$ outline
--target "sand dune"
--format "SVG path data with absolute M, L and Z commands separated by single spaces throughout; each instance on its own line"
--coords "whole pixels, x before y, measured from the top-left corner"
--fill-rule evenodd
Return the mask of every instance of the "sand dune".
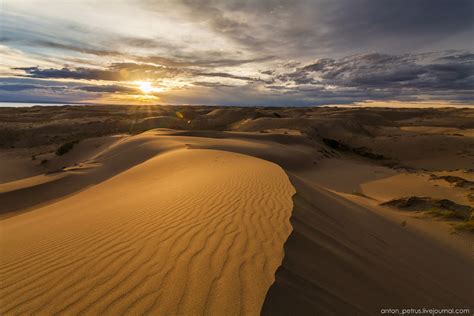
M 127 314 L 244 315 L 379 315 L 381 308 L 454 307 L 474 309 L 472 305 L 474 258 L 472 254 L 473 234 L 454 228 L 461 223 L 470 228 L 473 220 L 448 219 L 385 206 L 384 202 L 418 196 L 434 205 L 447 199 L 473 208 L 474 157 L 472 132 L 474 112 L 468 109 L 385 109 L 285 108 L 139 107 L 87 107 L 0 110 L 0 250 L 0 314 Z M 58 156 L 54 153 L 60 145 L 79 140 L 67 154 Z M 48 117 L 35 125 L 36 117 Z
M 18 211 L 32 210 L 39 205 L 63 198 L 87 187 L 104 181 L 156 155 L 170 150 L 190 148 L 197 149 L 214 149 L 246 154 L 270 161 L 291 169 L 300 169 L 311 165 L 322 156 L 317 147 L 313 149 L 311 142 L 301 136 L 214 132 L 210 131 L 202 132 L 182 132 L 162 129 L 148 131 L 136 136 L 118 138 L 93 156 L 88 156 L 87 160 L 83 161 L 76 157 L 77 152 L 82 154 L 80 143 L 68 155 L 57 157 L 51 160 L 50 164 L 54 166 L 63 165 L 66 158 L 80 163 L 51 174 L 36 176 L 0 185 L 0 197 L 3 202 L 0 206 L 0 217 L 8 217 L 14 215 Z M 292 144 L 291 148 L 284 144 Z
M 361 185 L 362 192 L 376 199 L 380 202 L 383 202 L 400 197 L 413 196 L 429 196 L 440 199 L 448 199 L 461 204 L 468 204 L 470 203 L 466 195 L 471 191 L 467 188 L 460 188 L 454 187 L 447 182 L 446 181 L 434 180 L 427 174 L 400 173 L 394 176 L 382 179 L 383 180 L 370 181 Z
M 2 221 L 0 245 L 2 255 L 0 268 L 2 288 L 0 314 L 38 313 L 91 314 L 153 313 L 168 314 L 259 314 L 267 290 L 274 280 L 274 274 L 283 257 L 283 244 L 291 230 L 289 220 L 294 190 L 284 172 L 277 165 L 258 159 L 238 154 L 212 150 L 191 150 L 181 149 L 159 155 L 120 174 L 98 185 L 55 203 Z
M 471 307 L 473 276 L 472 238 L 469 243 L 455 245 L 463 249 L 458 251 L 426 234 L 417 227 L 402 227 L 400 218 L 391 218 L 366 204 L 359 204 L 326 190 L 304 175 L 292 175 L 291 180 L 298 193 L 294 197 L 294 207 L 292 220 L 293 232 L 285 245 L 285 258 L 276 275 L 276 281 L 269 290 L 263 309 L 262 315 L 379 315 L 382 308 L 412 308 L 458 306 Z

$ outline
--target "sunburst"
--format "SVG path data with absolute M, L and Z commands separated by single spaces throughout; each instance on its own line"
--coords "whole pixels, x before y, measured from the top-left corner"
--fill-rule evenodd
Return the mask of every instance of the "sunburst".
M 138 81 L 140 82 L 136 82 L 136 83 L 142 92 L 146 94 L 150 93 L 154 91 L 154 89 L 151 82 L 145 81 Z

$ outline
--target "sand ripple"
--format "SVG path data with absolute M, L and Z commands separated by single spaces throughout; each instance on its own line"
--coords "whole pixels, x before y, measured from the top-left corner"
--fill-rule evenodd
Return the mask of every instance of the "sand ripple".
M 276 165 L 266 161 L 238 154 L 212 150 L 176 150 L 156 157 L 104 182 L 65 199 L 36 210 L 1 221 L 0 298 L 0 314 L 142 314 L 211 314 L 216 315 L 259 314 L 267 290 L 274 279 L 274 274 L 283 257 L 283 245 L 291 230 L 289 220 L 294 190 L 282 169 Z

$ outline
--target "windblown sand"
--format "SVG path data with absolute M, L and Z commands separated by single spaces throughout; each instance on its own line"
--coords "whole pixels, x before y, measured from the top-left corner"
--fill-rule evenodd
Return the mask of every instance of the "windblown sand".
M 273 163 L 239 154 L 213 150 L 193 150 L 181 149 L 159 155 L 119 175 L 70 197 L 28 213 L 4 220 L 1 224 L 1 314 L 54 314 L 138 314 L 147 313 L 168 315 L 172 314 L 255 315 L 259 313 L 267 290 L 274 280 L 274 274 L 283 257 L 283 244 L 291 230 L 289 220 L 294 190 L 282 169 Z

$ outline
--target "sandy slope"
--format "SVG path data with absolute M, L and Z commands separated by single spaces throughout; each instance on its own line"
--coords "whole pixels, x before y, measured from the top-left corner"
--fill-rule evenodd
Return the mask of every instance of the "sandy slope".
M 32 178 L 3 185 L 2 197 L 16 207 L 2 223 L 2 249 L 6 250 L 1 272 L 6 285 L 3 311 L 53 311 L 102 313 L 141 312 L 152 309 L 162 314 L 199 313 L 217 314 L 239 312 L 258 313 L 264 300 L 263 314 L 275 315 L 297 313 L 302 315 L 335 313 L 357 315 L 378 314 L 380 308 L 389 306 L 468 307 L 472 284 L 472 238 L 448 234 L 447 230 L 425 229 L 428 225 L 399 225 L 403 218 L 382 212 L 375 200 L 368 201 L 353 199 L 352 193 L 374 182 L 400 178 L 395 170 L 375 165 L 364 159 L 334 158 L 334 153 L 300 135 L 196 131 L 152 130 L 142 134 L 119 139 L 83 163 L 52 175 Z M 270 287 L 274 274 L 282 259 L 282 246 L 291 229 L 288 225 L 293 189 L 280 168 L 266 161 L 245 156 L 241 153 L 277 163 L 286 170 L 297 190 L 291 221 L 294 230 L 285 244 L 285 257 L 275 276 L 276 282 Z M 256 217 L 246 218 L 242 212 L 249 208 Z M 394 187 L 403 188 L 410 182 L 396 181 Z M 26 200 L 31 204 L 26 213 L 20 207 Z M 283 215 L 275 218 L 274 209 Z M 50 192 L 59 192 L 59 199 Z M 73 151 L 68 159 L 75 160 Z
M 152 313 L 168 314 L 202 314 L 227 315 L 238 314 L 255 315 L 259 313 L 266 293 L 274 278 L 274 274 L 283 257 L 283 244 L 291 230 L 289 220 L 294 190 L 282 168 L 266 161 L 239 154 L 213 150 L 196 150 L 178 149 L 161 154 L 97 185 L 61 200 L 2 221 L 0 244 L 2 251 L 0 270 L 1 276 L 0 314 L 38 313 L 93 314 Z
M 56 109 L 0 111 L 0 148 L 9 152 L 1 156 L 9 170 L 0 168 L 1 261 L 0 276 L 2 283 L 0 312 L 64 311 L 70 314 L 83 310 L 93 314 L 153 311 L 162 313 L 209 314 L 258 313 L 263 302 L 263 313 L 273 315 L 379 315 L 382 307 L 471 308 L 474 279 L 472 272 L 474 235 L 466 232 L 453 232 L 449 223 L 438 218 L 417 218 L 404 212 L 378 205 L 384 200 L 409 195 L 426 195 L 472 205 L 472 190 L 431 176 L 455 176 L 473 181 L 474 141 L 472 135 L 474 111 L 470 109 L 310 109 L 171 107 L 132 108 L 87 106 Z M 77 136 L 86 137 L 66 156 L 54 157 L 54 149 Z M 51 150 L 50 160 L 45 166 L 29 159 L 32 153 Z M 102 136 L 129 132 L 136 133 L 156 126 L 183 130 L 153 130 L 134 136 Z M 297 192 L 293 197 L 292 227 L 288 226 L 293 190 L 281 168 L 288 174 Z M 30 127 L 24 119 L 47 116 L 48 120 Z M 275 283 L 270 284 L 282 257 L 282 244 L 293 227 L 285 246 L 285 257 L 275 276 Z M 178 119 L 175 111 L 180 111 L 186 119 Z M 10 159 L 17 153 L 23 160 Z
M 380 180 L 367 182 L 362 185 L 362 192 L 379 201 L 380 202 L 384 202 L 401 197 L 418 196 L 428 196 L 432 198 L 443 199 L 448 199 L 460 204 L 469 205 L 470 202 L 467 196 L 470 191 L 468 188 L 458 188 L 451 185 L 448 182 L 440 180 L 431 180 L 430 175 L 426 174 L 401 173 L 397 175 Z
M 118 139 L 103 150 L 93 156 L 87 155 L 88 160 L 81 162 L 77 154 L 83 155 L 81 148 L 74 148 L 72 152 L 56 159 L 62 161 L 66 159 L 79 162 L 77 166 L 68 167 L 60 172 L 28 178 L 8 183 L 0 184 L 0 218 L 12 216 L 21 211 L 30 210 L 72 194 L 103 181 L 161 153 L 171 150 L 191 148 L 196 149 L 215 149 L 246 154 L 274 162 L 286 168 L 295 168 L 299 169 L 311 166 L 320 154 L 316 148 L 311 147 L 311 143 L 302 136 L 210 132 L 179 132 L 163 129 L 147 131 L 139 135 Z M 53 159 L 51 165 L 63 165 Z
M 472 301 L 474 278 L 472 271 L 474 260 L 472 253 L 472 240 L 458 251 L 447 244 L 443 244 L 415 227 L 407 229 L 394 220 L 368 206 L 355 203 L 325 189 L 317 184 L 309 176 L 292 174 L 291 180 L 297 191 L 294 200 L 294 209 L 291 221 L 294 229 L 285 246 L 285 256 L 282 266 L 278 269 L 275 282 L 270 289 L 263 308 L 263 315 L 380 315 L 381 308 L 443 308 L 452 307 L 473 308 Z

